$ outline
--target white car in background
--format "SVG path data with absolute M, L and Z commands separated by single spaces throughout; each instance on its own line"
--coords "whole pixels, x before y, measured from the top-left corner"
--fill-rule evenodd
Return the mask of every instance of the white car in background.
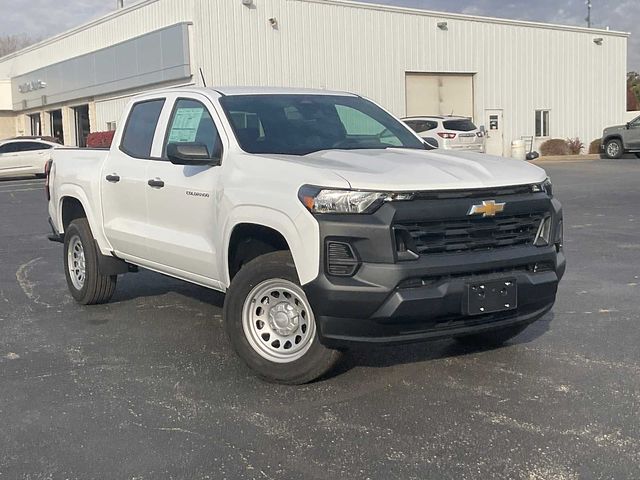
M 61 147 L 61 144 L 39 137 L 18 137 L 16 138 L 0 141 L 0 177 L 9 177 L 28 176 L 32 175 L 41 176 L 45 176 L 45 166 L 47 162 L 51 157 L 52 150 L 57 147 Z
M 472 151 L 481 153 L 485 153 L 485 136 L 482 130 L 476 127 L 472 120 L 467 117 L 447 116 L 417 116 L 403 118 L 402 121 L 424 139 L 432 139 L 436 141 L 439 148 L 462 151 Z

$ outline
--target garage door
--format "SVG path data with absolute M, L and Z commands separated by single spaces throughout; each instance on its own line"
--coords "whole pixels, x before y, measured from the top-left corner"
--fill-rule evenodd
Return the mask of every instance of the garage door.
M 407 116 L 432 115 L 451 115 L 473 117 L 474 112 L 473 103 L 473 74 L 440 74 L 406 73 L 406 108 Z

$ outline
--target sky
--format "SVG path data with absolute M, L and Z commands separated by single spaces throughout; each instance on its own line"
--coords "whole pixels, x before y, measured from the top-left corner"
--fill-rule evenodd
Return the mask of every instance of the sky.
M 117 0 L 0 0 L 0 35 L 15 34 L 26 34 L 33 37 L 45 38 L 73 27 L 93 18 L 107 13 L 115 8 Z M 379 3 L 461 13 L 554 23 L 585 26 L 586 13 L 585 0 L 524 0 L 518 1 L 494 0 L 365 0 Z M 594 26 L 603 27 L 609 26 L 613 30 L 632 32 L 629 44 L 629 70 L 640 70 L 640 0 L 593 0 L 592 18 Z M 134 1 L 125 0 L 125 5 Z M 209 0 L 213 1 L 230 1 L 228 0 Z

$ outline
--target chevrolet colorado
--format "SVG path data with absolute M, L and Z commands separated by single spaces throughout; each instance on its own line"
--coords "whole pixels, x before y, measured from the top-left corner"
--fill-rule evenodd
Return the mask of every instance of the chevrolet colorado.
M 64 269 L 70 293 L 81 305 L 108 302 L 114 292 L 118 275 L 142 267 L 226 293 L 223 314 L 224 328 L 235 351 L 262 379 L 296 385 L 317 379 L 336 364 L 343 349 L 353 344 L 396 344 L 448 337 L 477 344 L 500 344 L 516 335 L 551 309 L 566 265 L 562 247 L 562 211 L 545 171 L 529 163 L 474 153 L 452 153 L 432 149 L 409 128 L 373 102 L 349 93 L 294 89 L 242 88 L 178 88 L 151 92 L 134 98 L 127 106 L 110 150 L 56 149 L 47 170 L 51 239 L 64 243 Z

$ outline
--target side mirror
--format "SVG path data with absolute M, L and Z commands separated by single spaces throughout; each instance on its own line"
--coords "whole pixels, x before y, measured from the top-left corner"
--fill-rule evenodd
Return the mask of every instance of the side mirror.
M 436 140 L 432 138 L 423 138 L 424 145 L 426 150 L 432 150 L 440 148 Z
M 528 161 L 532 161 L 537 159 L 538 157 L 539 159 L 539 153 L 535 151 L 532 151 L 526 154 L 526 160 Z
M 626 129 L 631 129 L 631 122 L 627 122 L 626 125 Z
M 206 145 L 201 143 L 169 143 L 167 146 L 167 156 L 171 163 L 177 165 L 190 165 L 194 166 L 203 165 L 209 165 L 213 166 L 221 164 L 219 158 L 212 158 Z
M 485 125 L 480 125 L 479 128 L 480 132 L 484 135 L 486 133 L 486 129 Z

